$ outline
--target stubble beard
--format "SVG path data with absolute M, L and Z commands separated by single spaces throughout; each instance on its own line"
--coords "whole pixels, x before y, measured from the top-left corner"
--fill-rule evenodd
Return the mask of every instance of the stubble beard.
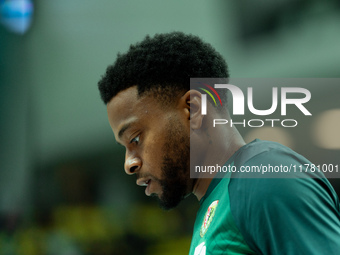
M 162 179 L 159 181 L 162 188 L 162 193 L 159 199 L 159 204 L 163 209 L 168 210 L 177 206 L 185 197 L 191 193 L 194 185 L 194 180 L 190 178 L 190 140 L 189 135 L 186 135 L 184 131 L 184 127 L 179 124 L 169 123 L 166 138 L 166 142 L 163 147 L 164 153 L 162 167 Z

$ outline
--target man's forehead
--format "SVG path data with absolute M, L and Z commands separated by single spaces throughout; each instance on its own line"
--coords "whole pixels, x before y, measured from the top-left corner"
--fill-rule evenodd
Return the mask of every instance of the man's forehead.
M 133 101 L 137 100 L 138 94 L 137 88 L 138 87 L 134 86 L 132 87 L 131 87 L 121 91 L 111 99 L 108 105 L 112 105 L 116 107 L 118 107 L 123 106 L 131 101 Z
M 133 112 L 135 107 L 133 106 L 138 103 L 137 95 L 137 91 L 136 87 L 131 87 L 127 89 L 120 92 L 109 101 L 107 105 L 107 111 L 110 124 L 113 127 L 119 124 L 123 119 L 127 119 L 130 118 L 130 117 Z
M 120 92 L 107 104 L 107 108 L 108 116 L 110 124 L 116 134 L 118 129 L 126 123 L 131 120 L 141 119 L 147 115 L 149 116 L 159 110 L 155 104 L 154 100 L 151 95 L 146 95 L 142 97 L 138 96 L 137 86 L 134 86 Z

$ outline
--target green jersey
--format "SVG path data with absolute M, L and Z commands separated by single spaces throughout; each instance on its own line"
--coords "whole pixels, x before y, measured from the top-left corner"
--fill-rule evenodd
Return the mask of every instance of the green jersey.
M 249 173 L 239 171 L 241 167 L 261 166 L 264 164 L 274 166 L 290 165 L 303 166 L 311 163 L 306 159 L 292 150 L 277 143 L 256 140 L 240 149 L 226 162 L 225 166 L 233 165 L 239 170 L 213 179 L 206 193 L 200 202 L 200 207 L 196 217 L 189 255 L 204 255 L 227 254 L 233 255 L 246 254 L 263 254 L 267 255 L 284 254 L 313 254 L 317 255 L 324 254 L 340 254 L 340 215 L 339 200 L 334 190 L 322 173 L 316 172 L 300 171 L 291 173 L 280 178 L 277 174 L 271 178 L 259 178 L 260 173 L 253 173 L 250 178 Z

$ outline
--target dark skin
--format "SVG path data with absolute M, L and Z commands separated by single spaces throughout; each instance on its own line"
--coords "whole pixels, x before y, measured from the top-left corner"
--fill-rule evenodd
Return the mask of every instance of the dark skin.
M 150 94 L 146 94 L 138 98 L 137 87 L 133 86 L 117 94 L 107 105 L 108 118 L 117 142 L 126 147 L 126 152 L 124 168 L 127 174 L 136 174 L 138 185 L 147 187 L 145 191 L 146 195 L 154 195 L 164 202 L 166 210 L 174 207 L 186 196 L 192 193 L 200 200 L 204 196 L 213 177 L 194 179 L 190 178 L 190 165 L 214 165 L 218 164 L 223 165 L 233 153 L 245 144 L 242 138 L 236 129 L 227 125 L 220 125 L 214 128 L 211 123 L 214 118 L 221 118 L 212 105 L 208 104 L 208 115 L 201 115 L 201 94 L 194 89 L 180 94 L 173 103 L 165 107 Z M 173 198 L 171 194 L 162 194 L 167 192 L 173 193 L 179 192 L 178 197 Z M 230 115 L 225 110 L 223 118 Z

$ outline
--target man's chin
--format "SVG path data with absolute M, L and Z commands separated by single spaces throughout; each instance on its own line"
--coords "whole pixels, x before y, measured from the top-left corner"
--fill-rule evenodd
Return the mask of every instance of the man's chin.
M 179 204 L 183 199 L 184 198 L 168 198 L 160 197 L 155 194 L 156 195 L 152 195 L 156 197 L 157 197 L 158 203 L 160 207 L 164 210 L 170 210 L 178 206 Z

